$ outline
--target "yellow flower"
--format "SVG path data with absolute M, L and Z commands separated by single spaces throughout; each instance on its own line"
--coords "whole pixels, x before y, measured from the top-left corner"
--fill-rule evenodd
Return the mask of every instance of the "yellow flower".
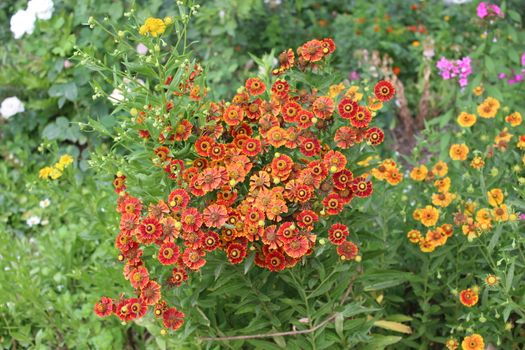
M 473 334 L 465 337 L 462 342 L 461 347 L 462 345 L 462 350 L 484 350 L 485 348 L 484 340 L 482 336 L 478 334 Z
M 425 239 L 422 239 L 419 243 L 420 250 L 427 253 L 431 252 L 435 250 L 435 246 L 433 242 Z
M 52 180 L 55 180 L 61 177 L 63 173 L 58 169 L 53 167 L 49 175 Z
M 446 162 L 442 161 L 438 161 L 434 166 L 432 169 L 432 172 L 435 176 L 440 177 L 446 176 L 448 172 L 448 166 Z
M 436 206 L 445 207 L 449 206 L 451 202 L 455 199 L 456 195 L 448 192 L 444 192 L 442 193 L 432 194 L 432 204 Z
M 329 87 L 329 91 L 328 96 L 333 99 L 335 99 L 345 88 L 344 84 L 342 83 L 336 85 L 332 85 Z
M 144 24 L 140 27 L 139 32 L 141 35 L 145 35 L 150 34 L 154 37 L 161 35 L 165 32 L 166 26 L 165 22 L 162 20 L 163 19 L 150 17 L 145 20 Z
M 474 157 L 470 164 L 471 167 L 478 170 L 482 168 L 485 164 L 484 160 L 481 157 L 477 156 L 475 157 Z
M 479 85 L 480 86 L 475 87 L 473 90 L 474 95 L 479 96 L 484 92 L 484 90 L 483 86 Z
M 522 117 L 520 113 L 519 112 L 515 112 L 505 117 L 505 121 L 510 124 L 511 124 L 512 127 L 515 127 L 521 125 L 522 121 Z
M 498 188 L 494 188 L 487 192 L 487 197 L 488 201 L 491 206 L 496 207 L 502 204 L 503 204 L 504 199 L 504 195 L 502 190 Z
M 412 42 L 412 46 L 414 47 L 418 47 L 420 46 L 420 42 L 416 40 Z
M 378 99 L 374 97 L 369 97 L 368 99 L 368 103 L 367 107 L 372 111 L 376 111 L 380 110 L 383 106 L 383 102 L 382 102 Z
M 164 22 L 166 26 L 167 26 L 173 23 L 173 19 L 171 17 L 167 16 L 164 18 Z
M 437 180 L 434 183 L 434 185 L 440 193 L 444 193 L 449 191 L 451 185 L 451 181 L 449 177 L 445 177 L 445 178 Z
M 499 282 L 499 278 L 495 275 L 491 274 L 489 274 L 485 277 L 484 281 L 487 286 L 492 287 L 496 286 Z
M 50 167 L 45 167 L 41 169 L 40 169 L 39 173 L 39 177 L 42 179 L 47 179 L 49 178 L 51 173 L 54 170 Z
M 345 94 L 345 97 L 351 98 L 352 100 L 357 101 L 356 102 L 361 100 L 363 98 L 363 94 L 358 92 L 359 91 L 359 87 L 357 86 L 351 86 L 347 91 Z
M 480 117 L 485 118 L 494 118 L 498 111 L 500 107 L 500 105 L 499 101 L 492 97 L 487 97 L 482 103 L 482 104 L 477 107 L 477 111 Z
M 410 176 L 414 181 L 424 181 L 428 173 L 428 170 L 426 166 L 425 165 L 421 165 L 418 167 L 416 167 L 411 171 Z
M 59 163 L 64 164 L 66 166 L 72 163 L 73 163 L 74 159 L 71 155 L 67 154 L 65 154 L 61 156 L 59 160 Z
M 495 220 L 499 222 L 509 221 L 509 215 L 507 207 L 505 204 L 503 204 L 498 207 L 497 207 L 492 210 L 492 214 Z
M 412 230 L 411 230 L 407 233 L 407 237 L 409 240 L 411 242 L 415 244 L 420 242 L 422 239 L 421 231 L 414 229 Z
M 432 206 L 428 205 L 424 208 L 420 210 L 419 215 L 420 213 L 420 220 L 423 225 L 427 227 L 434 226 L 437 222 L 439 218 L 439 211 L 435 208 Z
M 461 112 L 457 119 L 458 124 L 462 127 L 470 127 L 475 124 L 477 119 L 475 115 L 464 112 Z
M 492 221 L 491 214 L 489 210 L 490 209 L 482 208 L 476 213 L 476 222 L 480 223 L 482 225 L 490 225 Z
M 450 148 L 449 154 L 452 160 L 459 160 L 463 161 L 467 159 L 467 156 L 469 152 L 469 149 L 466 144 L 453 144 Z

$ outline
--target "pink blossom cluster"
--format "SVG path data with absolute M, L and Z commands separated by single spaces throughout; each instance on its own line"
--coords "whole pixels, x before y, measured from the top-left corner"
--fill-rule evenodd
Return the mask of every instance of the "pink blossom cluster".
M 516 73 L 516 69 L 512 69 L 510 74 L 503 73 L 499 73 L 498 76 L 499 80 L 507 79 L 507 83 L 510 85 L 520 83 L 525 80 L 525 52 L 524 52 L 521 57 L 521 63 L 522 67 L 520 72 Z
M 472 72 L 471 62 L 471 58 L 468 56 L 458 60 L 449 60 L 442 56 L 435 66 L 439 69 L 441 77 L 445 80 L 453 79 L 457 77 L 460 86 L 465 87 L 468 83 L 468 77 Z
M 499 6 L 492 4 L 484 2 L 480 2 L 477 8 L 477 14 L 479 18 L 483 19 L 487 17 L 494 16 L 504 17 L 503 16 L 503 14 Z

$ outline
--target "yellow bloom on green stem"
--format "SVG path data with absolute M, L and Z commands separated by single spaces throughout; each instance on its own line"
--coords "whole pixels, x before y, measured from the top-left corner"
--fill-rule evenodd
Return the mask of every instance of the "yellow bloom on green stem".
M 51 173 L 54 170 L 50 167 L 45 167 L 41 169 L 40 168 L 39 174 L 39 178 L 43 179 L 47 179 L 49 178 Z
M 154 37 L 156 37 L 163 34 L 164 33 L 166 28 L 166 23 L 162 20 L 163 19 L 150 17 L 145 20 L 144 24 L 140 27 L 139 32 L 141 35 L 145 35 L 150 34 Z

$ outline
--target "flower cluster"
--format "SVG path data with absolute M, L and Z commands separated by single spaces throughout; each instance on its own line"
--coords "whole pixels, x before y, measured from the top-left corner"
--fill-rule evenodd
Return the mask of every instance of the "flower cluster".
M 74 160 L 72 156 L 68 154 L 65 154 L 60 157 L 59 161 L 54 164 L 55 165 L 45 167 L 39 170 L 39 177 L 42 179 L 47 179 L 56 180 L 62 176 L 64 171 L 69 165 L 73 163 Z
M 206 255 L 221 251 L 232 264 L 240 264 L 252 253 L 256 266 L 276 272 L 292 267 L 313 251 L 317 242 L 324 243 L 323 233 L 333 245 L 341 260 L 360 260 L 358 245 L 350 240 L 351 228 L 339 222 L 338 218 L 353 200 L 370 196 L 373 190 L 371 179 L 358 168 L 350 169 L 349 157 L 357 152 L 352 146 L 364 143 L 375 146 L 383 142 L 385 133 L 379 128 L 371 125 L 377 111 L 395 95 L 394 87 L 387 81 L 379 81 L 370 92 L 361 93 L 357 87 L 346 88 L 341 84 L 333 86 L 324 95 L 315 89 L 309 90 L 283 75 L 292 68 L 317 70 L 322 60 L 336 49 L 332 39 L 311 40 L 297 49 L 298 61 L 295 65 L 295 53 L 290 49 L 286 51 L 288 60 L 282 58 L 272 83 L 256 77 L 249 78 L 230 102 L 212 102 L 208 104 L 205 125 L 198 125 L 181 115 L 174 125 L 171 119 L 164 120 L 159 133 L 142 128 L 146 119 L 160 120 L 154 108 L 132 109 L 131 113 L 138 125 L 138 134 L 150 145 L 154 164 L 170 182 L 169 192 L 161 200 L 146 203 L 127 192 L 126 181 L 134 174 L 117 174 L 114 181 L 115 191 L 119 194 L 117 211 L 121 214 L 120 229 L 115 244 L 120 252 L 119 260 L 125 262 L 124 274 L 136 291 L 137 297 L 115 301 L 103 297 L 94 308 L 99 317 L 114 314 L 124 321 L 142 317 L 150 305 L 167 329 L 175 330 L 182 325 L 184 314 L 175 308 L 170 308 L 162 298 L 161 287 L 178 287 L 188 279 L 189 273 L 199 271 L 206 263 Z M 151 277 L 143 251 L 147 247 L 156 247 L 156 263 L 169 267 L 172 272 L 162 279 Z M 200 99 L 195 78 L 202 70 L 196 65 L 188 79 L 176 89 L 174 96 L 186 95 L 195 102 Z M 394 183 L 401 177 L 393 162 L 384 163 Z M 175 104 L 168 100 L 163 108 L 169 112 Z M 169 76 L 163 84 L 170 87 L 172 81 Z M 187 142 L 183 151 L 178 143 Z M 366 93 L 367 104 L 360 103 Z
M 482 19 L 488 18 L 499 17 L 503 17 L 503 13 L 498 5 L 489 3 L 483 1 L 478 4 L 476 11 L 477 9 L 477 16 Z
M 15 39 L 20 39 L 25 34 L 29 35 L 33 33 L 36 19 L 49 20 L 53 14 L 54 5 L 52 0 L 30 0 L 26 10 L 19 10 L 10 18 L 10 27 Z
M 392 159 L 385 159 L 379 163 L 379 165 L 371 170 L 371 173 L 375 179 L 382 181 L 386 181 L 388 183 L 393 186 L 398 185 L 403 179 L 403 174 L 401 173 L 397 163 Z
M 413 218 L 429 230 L 424 237 L 419 229 L 410 230 L 407 234 L 409 241 L 420 246 L 422 252 L 432 252 L 437 247 L 444 245 L 448 239 L 452 236 L 455 226 L 461 229 L 462 233 L 470 240 L 477 238 L 484 232 L 491 230 L 494 222 L 504 222 L 517 219 L 517 215 L 512 212 L 504 202 L 505 196 L 503 189 L 497 188 L 487 189 L 486 198 L 488 206 L 481 206 L 478 202 L 470 200 L 461 200 L 457 194 L 451 191 L 452 181 L 448 174 L 449 168 L 447 162 L 439 161 L 429 170 L 425 164 L 413 168 L 409 177 L 415 182 L 422 182 L 433 183 L 436 192 L 431 195 L 431 205 L 416 209 L 413 213 Z M 471 151 L 466 143 L 457 143 L 450 145 L 449 156 L 453 162 L 461 162 L 469 160 L 469 154 L 474 154 L 469 163 L 470 168 L 479 171 L 485 167 L 488 160 L 493 157 L 496 150 L 504 152 L 508 149 L 513 136 L 506 127 L 495 135 L 494 140 L 487 148 L 484 155 L 481 151 Z M 484 119 L 495 119 L 500 109 L 500 102 L 494 98 L 488 97 L 477 106 L 477 115 Z M 477 116 L 466 112 L 461 112 L 456 120 L 461 128 L 470 128 L 477 123 Z M 437 225 L 442 215 L 439 210 L 445 210 L 456 202 L 458 211 L 453 214 L 453 222 Z M 522 115 L 518 112 L 512 112 L 503 119 L 513 128 L 522 124 Z M 515 147 L 519 150 L 525 149 L 525 136 L 521 135 Z M 497 169 L 493 169 L 494 177 L 498 174 Z
M 436 66 L 439 70 L 439 72 L 443 79 L 446 80 L 453 79 L 457 77 L 460 87 L 465 87 L 468 83 L 468 76 L 472 73 L 471 60 L 468 56 L 461 59 L 453 61 L 443 57 L 437 62 Z

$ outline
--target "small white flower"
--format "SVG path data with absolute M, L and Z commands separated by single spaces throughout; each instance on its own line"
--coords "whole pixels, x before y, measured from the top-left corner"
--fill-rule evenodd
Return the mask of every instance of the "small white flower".
M 43 225 L 44 226 L 49 224 L 49 220 L 48 219 L 44 219 L 43 221 L 42 219 L 41 225 Z
M 47 198 L 39 202 L 39 206 L 43 209 L 47 208 L 50 204 L 51 203 L 49 199 Z
M 31 216 L 26 220 L 26 224 L 30 227 L 32 227 L 40 224 L 41 220 L 41 218 L 37 216 Z
M 35 14 L 29 11 L 25 10 L 19 10 L 11 17 L 10 22 L 10 29 L 13 33 L 15 39 L 19 39 L 25 34 L 29 35 L 33 33 L 35 25 L 34 24 L 36 19 Z
M 124 97 L 121 90 L 115 88 L 112 92 L 108 97 L 109 100 L 114 104 L 115 104 L 124 100 Z
M 140 43 L 136 46 L 136 50 L 139 55 L 146 55 L 148 53 L 148 49 L 144 44 Z
M 52 0 L 31 0 L 28 2 L 28 6 L 27 11 L 34 13 L 35 16 L 39 19 L 44 20 L 48 20 L 51 18 L 53 11 L 53 7 L 54 5 Z
M 9 97 L 2 101 L 2 103 L 0 107 L 0 115 L 6 119 L 7 119 L 13 116 L 18 113 L 24 112 L 25 111 L 23 103 L 16 97 L 12 96 L 14 97 Z

